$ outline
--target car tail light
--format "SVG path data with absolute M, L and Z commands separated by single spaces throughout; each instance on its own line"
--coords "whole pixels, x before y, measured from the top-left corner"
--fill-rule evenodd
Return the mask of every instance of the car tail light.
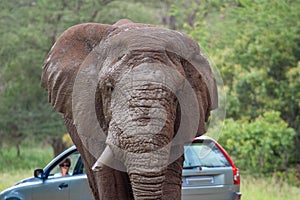
M 235 185 L 239 185 L 240 183 L 240 173 L 238 168 L 237 168 L 232 160 L 229 155 L 223 147 L 215 141 L 214 142 L 216 145 L 220 150 L 229 162 L 232 168 L 233 172 L 233 182 Z
M 232 165 L 233 171 L 233 181 L 235 185 L 239 185 L 240 183 L 240 176 L 239 169 L 234 165 L 233 167 Z

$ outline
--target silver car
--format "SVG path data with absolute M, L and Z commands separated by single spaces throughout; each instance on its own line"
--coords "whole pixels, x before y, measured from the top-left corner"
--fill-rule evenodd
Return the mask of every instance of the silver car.
M 193 143 L 189 146 L 185 146 L 185 157 L 182 181 L 182 200 L 189 200 L 199 199 L 204 200 L 237 200 L 241 199 L 240 186 L 240 176 L 238 168 L 234 164 L 230 157 L 222 147 L 216 141 L 209 137 L 205 136 L 201 136 L 194 139 Z M 90 190 L 81 157 L 74 145 L 55 158 L 43 169 L 38 169 L 34 170 L 34 177 L 28 178 L 17 183 L 13 186 L 1 192 L 0 197 L 1 200 L 54 200 L 92 200 L 93 196 Z M 62 177 L 57 175 L 60 173 L 59 164 L 67 157 L 71 159 L 70 175 Z

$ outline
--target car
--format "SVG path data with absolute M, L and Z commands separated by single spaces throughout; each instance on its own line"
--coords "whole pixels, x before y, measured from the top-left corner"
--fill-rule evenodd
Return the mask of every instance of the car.
M 237 168 L 227 152 L 213 139 L 207 136 L 201 136 L 194 139 L 192 143 L 184 147 L 185 160 L 184 161 L 182 181 L 182 200 L 206 199 L 213 200 L 241 200 L 240 183 L 240 176 L 239 169 Z M 34 176 L 23 180 L 17 183 L 13 186 L 1 192 L 0 197 L 1 200 L 53 200 L 80 200 L 78 199 L 92 200 L 93 196 L 90 190 L 81 157 L 75 146 L 72 146 L 53 159 L 47 166 L 42 169 L 34 169 Z M 72 164 L 69 171 L 71 175 L 62 177 L 55 176 L 59 171 L 59 165 L 65 158 L 69 158 Z

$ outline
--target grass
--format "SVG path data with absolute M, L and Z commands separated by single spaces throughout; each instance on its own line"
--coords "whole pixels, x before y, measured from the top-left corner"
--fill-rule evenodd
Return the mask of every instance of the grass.
M 27 169 L 39 167 L 43 167 L 53 158 L 53 154 L 52 149 L 50 146 L 37 147 L 36 146 L 28 144 L 21 147 L 21 156 L 17 158 L 17 153 L 15 148 L 2 148 L 0 151 L 0 173 L 4 172 L 8 172 L 15 171 L 21 169 Z
M 26 144 L 21 147 L 21 156 L 17 158 L 17 152 L 15 148 L 3 147 L 0 151 L 0 191 L 1 191 L 11 186 L 17 182 L 23 179 L 28 177 L 33 176 L 33 170 L 36 168 L 43 168 L 49 162 L 53 159 L 53 155 L 52 148 L 47 145 L 42 147 L 30 144 Z
M 53 156 L 52 150 L 50 146 L 39 147 L 35 147 L 35 145 L 26 145 L 21 147 L 21 156 L 19 159 L 16 155 L 16 152 L 14 148 L 9 149 L 5 148 L 0 150 L 0 191 L 1 191 L 11 186 L 15 183 L 27 177 L 33 176 L 33 169 L 36 168 L 43 167 L 52 160 Z M 281 200 L 285 199 L 292 200 L 298 200 L 300 196 L 300 188 L 287 184 L 287 183 L 274 178 L 266 178 L 262 177 L 258 178 L 248 175 L 242 175 L 241 180 L 241 185 L 242 199 L 247 200 Z
M 241 186 L 242 198 L 242 199 L 249 200 L 299 200 L 300 194 L 300 188 L 293 186 L 290 185 L 285 182 L 278 180 L 279 179 L 268 177 L 270 178 L 259 177 L 261 178 L 255 178 L 248 175 L 246 177 L 242 176 Z
M 7 188 L 12 186 L 13 185 L 17 182 L 23 179 L 28 177 L 33 176 L 33 169 L 29 169 L 23 170 L 21 169 L 13 172 L 8 172 L 0 173 L 0 191 L 2 191 Z

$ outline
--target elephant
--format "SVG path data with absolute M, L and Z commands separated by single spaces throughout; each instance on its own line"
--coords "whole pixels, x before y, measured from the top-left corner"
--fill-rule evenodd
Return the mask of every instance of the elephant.
M 85 23 L 72 26 L 61 34 L 49 52 L 44 61 L 41 78 L 41 86 L 47 90 L 49 101 L 56 111 L 61 113 L 67 129 L 83 160 L 90 187 L 95 199 L 181 199 L 181 180 L 184 157 L 183 152 L 183 146 L 191 141 L 196 136 L 200 136 L 206 132 L 205 126 L 212 110 L 218 108 L 217 84 L 209 63 L 202 53 L 197 42 L 185 34 L 154 25 L 148 24 L 135 23 L 126 19 L 122 19 L 113 24 Z

